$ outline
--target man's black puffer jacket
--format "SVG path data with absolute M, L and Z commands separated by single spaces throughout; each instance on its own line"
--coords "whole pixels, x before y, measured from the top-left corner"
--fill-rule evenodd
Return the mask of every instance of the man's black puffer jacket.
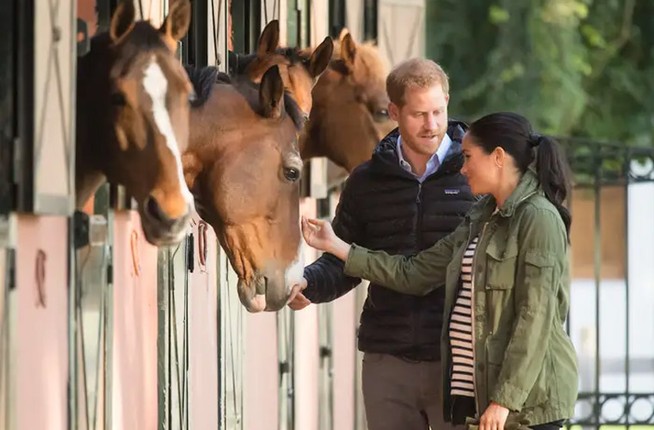
M 371 159 L 354 169 L 345 184 L 333 223 L 336 234 L 344 240 L 375 250 L 383 250 L 393 254 L 412 255 L 430 246 L 454 230 L 475 200 L 465 178 L 459 173 L 463 163 L 461 140 L 466 128 L 463 122 L 449 121 L 448 134 L 452 140 L 452 145 L 440 168 L 420 184 L 417 178 L 400 166 L 396 148 L 399 131 L 394 130 L 379 143 Z M 370 285 L 361 318 L 358 338 L 360 351 L 392 354 L 416 360 L 440 360 L 440 335 L 443 322 L 444 292 L 441 288 L 424 297 L 416 297 L 397 293 L 377 285 Z M 343 274 L 343 263 L 331 254 L 325 254 L 305 269 L 303 274 L 309 283 L 303 294 L 314 303 L 328 302 L 340 297 L 359 284 L 360 279 L 347 277 Z

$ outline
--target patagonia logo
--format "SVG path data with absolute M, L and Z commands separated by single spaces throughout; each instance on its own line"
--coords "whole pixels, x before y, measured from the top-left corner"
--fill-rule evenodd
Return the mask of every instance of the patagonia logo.
M 460 190 L 458 189 L 445 189 L 444 191 L 446 195 L 456 195 L 460 193 Z

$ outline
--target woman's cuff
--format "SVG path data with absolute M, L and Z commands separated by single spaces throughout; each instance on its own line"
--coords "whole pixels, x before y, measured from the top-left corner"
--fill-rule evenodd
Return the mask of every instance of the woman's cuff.
M 357 245 L 352 242 L 344 267 L 344 273 L 349 276 L 356 277 L 361 277 L 364 272 L 368 262 L 368 249 Z

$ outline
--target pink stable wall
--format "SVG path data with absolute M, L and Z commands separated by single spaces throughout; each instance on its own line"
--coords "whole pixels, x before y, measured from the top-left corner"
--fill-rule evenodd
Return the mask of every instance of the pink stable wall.
M 279 389 L 279 371 L 277 321 L 277 314 L 267 313 L 245 314 L 245 331 L 243 372 L 244 376 L 243 388 L 244 392 L 244 428 L 248 430 L 269 430 L 278 428 Z M 318 331 L 316 310 L 313 306 L 295 314 L 295 407 L 295 428 L 306 430 L 318 429 Z M 303 199 L 301 206 L 301 213 L 307 216 L 315 216 L 315 199 Z M 315 259 L 313 252 L 305 247 L 305 264 Z
M 334 406 L 333 429 L 346 430 L 354 429 L 355 417 L 355 388 L 356 339 L 356 329 L 358 325 L 359 314 L 355 306 L 355 297 L 354 290 L 334 301 L 332 323 L 333 369 L 333 384 Z
M 156 429 L 158 411 L 157 382 L 157 248 L 147 243 L 141 229 L 139 215 L 134 211 L 116 211 L 114 224 L 113 285 L 113 332 L 111 380 L 112 405 L 112 428 L 126 430 Z
M 319 368 L 320 364 L 319 343 L 318 308 L 312 305 L 299 312 L 293 312 L 295 325 L 294 342 L 295 353 L 294 357 L 295 371 L 295 424 L 297 429 L 317 430 L 319 425 Z M 316 216 L 316 199 L 306 198 L 301 201 L 300 210 L 303 216 L 312 218 Z M 317 254 L 315 250 L 304 244 L 304 250 L 305 266 L 316 260 Z
M 279 393 L 276 314 L 271 313 L 246 315 L 244 378 L 244 427 L 248 430 L 264 430 L 277 429 Z M 311 305 L 303 310 L 293 313 L 295 328 L 294 339 L 295 381 L 294 414 L 295 429 L 317 430 L 319 426 L 319 375 L 320 370 L 318 312 L 317 306 Z M 354 392 L 356 345 L 355 336 L 358 315 L 355 310 L 355 296 L 351 293 L 335 302 L 332 327 L 334 339 L 333 349 L 334 357 L 333 365 L 334 375 L 334 428 L 341 430 L 354 429 Z M 313 218 L 316 213 L 315 200 L 306 198 L 301 202 L 301 214 Z M 305 245 L 304 254 L 306 265 L 315 260 L 316 252 Z
M 67 303 L 68 299 L 67 272 L 68 230 L 66 217 L 24 215 L 19 213 L 17 220 L 16 282 L 17 288 L 16 363 L 16 419 L 17 429 L 37 429 L 60 430 L 67 429 L 68 330 Z
M 188 274 L 189 320 L 189 423 L 191 429 L 217 429 L 219 424 L 218 415 L 219 394 L 218 373 L 219 360 L 218 331 L 218 289 L 216 272 L 217 250 L 217 240 L 212 228 L 206 224 L 201 222 L 198 216 L 194 215 L 192 231 L 194 238 L 194 271 Z M 206 257 L 203 262 L 200 258 L 201 247 L 199 238 L 202 234 L 201 230 L 205 231 Z

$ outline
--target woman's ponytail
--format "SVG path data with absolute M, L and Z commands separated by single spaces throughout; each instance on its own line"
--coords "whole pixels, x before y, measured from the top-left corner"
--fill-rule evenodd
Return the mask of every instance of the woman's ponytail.
M 570 212 L 563 204 L 570 195 L 571 187 L 571 173 L 570 168 L 559 144 L 553 139 L 547 136 L 536 135 L 531 137 L 531 141 L 536 151 L 536 170 L 540 185 L 546 197 L 557 209 L 564 223 L 569 241 L 570 237 L 571 216 Z

